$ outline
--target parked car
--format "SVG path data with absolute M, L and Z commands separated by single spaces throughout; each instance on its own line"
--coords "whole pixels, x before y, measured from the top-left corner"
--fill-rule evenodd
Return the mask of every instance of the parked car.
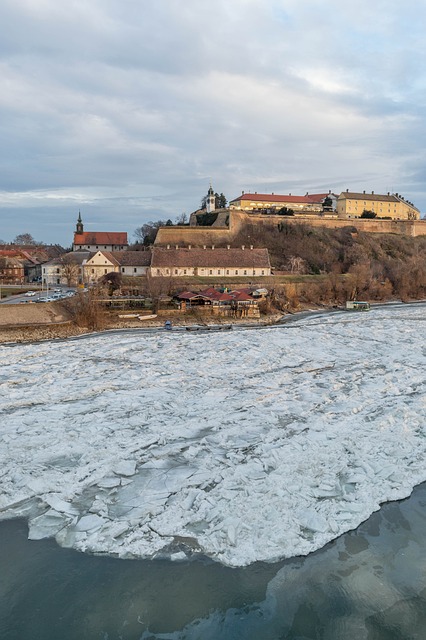
M 36 295 L 36 292 L 34 291 L 27 291 L 25 294 L 25 296 L 30 297 L 32 297 Z

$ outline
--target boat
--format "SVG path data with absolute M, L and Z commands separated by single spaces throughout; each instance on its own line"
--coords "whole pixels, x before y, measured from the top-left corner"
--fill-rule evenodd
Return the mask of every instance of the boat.
M 350 301 L 346 301 L 346 310 L 351 311 L 369 311 L 370 309 L 370 303 L 365 301 L 360 301 L 352 300 Z

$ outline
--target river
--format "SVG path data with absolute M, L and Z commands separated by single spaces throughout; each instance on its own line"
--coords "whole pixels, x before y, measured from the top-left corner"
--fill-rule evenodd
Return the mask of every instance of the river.
M 424 305 L 374 309 L 368 314 L 337 314 L 305 317 L 289 326 L 204 336 L 124 333 L 28 345 L 5 346 L 0 349 L 0 475 L 2 482 L 0 501 L 0 637 L 4 640 L 178 640 L 412 640 L 426 636 L 425 449 L 426 438 Z
M 346 534 L 309 556 L 272 564 L 258 563 L 234 570 L 202 558 L 192 562 L 174 563 L 163 560 L 123 560 L 89 555 L 61 548 L 52 540 L 32 541 L 27 539 L 27 528 L 24 520 L 13 520 L 0 523 L 0 637 L 4 640 L 346 640 L 421 640 L 426 634 L 426 484 L 415 489 L 411 497 L 398 503 L 388 503 L 354 531 Z

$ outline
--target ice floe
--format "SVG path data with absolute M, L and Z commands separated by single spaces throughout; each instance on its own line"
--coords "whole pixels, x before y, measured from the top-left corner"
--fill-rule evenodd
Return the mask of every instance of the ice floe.
M 0 348 L 0 518 L 27 516 L 31 539 L 54 536 L 60 544 L 86 551 L 129 557 L 167 556 L 177 560 L 199 552 L 230 566 L 244 566 L 257 560 L 270 561 L 311 552 L 364 520 L 385 501 L 407 497 L 415 485 L 426 480 L 425 305 L 374 308 L 369 314 L 344 313 L 313 315 L 283 327 L 202 334 L 163 332 L 137 332 Z

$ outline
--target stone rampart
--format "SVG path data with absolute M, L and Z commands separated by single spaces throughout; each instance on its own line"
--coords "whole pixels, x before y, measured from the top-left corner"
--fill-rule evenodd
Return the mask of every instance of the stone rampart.
M 299 224 L 304 224 L 316 227 L 325 227 L 331 229 L 337 229 L 347 227 L 354 227 L 359 231 L 370 233 L 390 233 L 415 237 L 417 236 L 426 235 L 426 220 L 402 220 L 352 219 L 345 219 L 310 216 L 286 216 L 254 214 L 231 210 L 229 214 L 229 227 L 205 227 L 179 226 L 161 227 L 158 231 L 155 244 L 163 246 L 206 246 L 231 244 L 239 231 L 247 224 L 260 227 L 271 226 L 277 227 L 280 223 Z
M 160 227 L 156 235 L 155 245 L 168 246 L 173 247 L 177 246 L 181 247 L 190 245 L 197 246 L 202 246 L 223 245 L 231 242 L 233 235 L 229 227 L 208 227 L 176 226 L 170 226 L 168 227 Z
M 325 227 L 331 229 L 337 229 L 351 226 L 356 228 L 357 230 L 369 233 L 393 233 L 403 235 L 413 236 L 426 235 L 426 220 L 393 220 L 359 219 L 361 218 L 349 219 L 330 218 L 311 216 L 289 216 L 250 214 L 232 211 L 230 217 L 232 221 L 232 230 L 234 235 L 244 224 L 252 224 L 260 226 L 277 226 L 281 223 L 300 224 L 304 224 L 316 227 Z

